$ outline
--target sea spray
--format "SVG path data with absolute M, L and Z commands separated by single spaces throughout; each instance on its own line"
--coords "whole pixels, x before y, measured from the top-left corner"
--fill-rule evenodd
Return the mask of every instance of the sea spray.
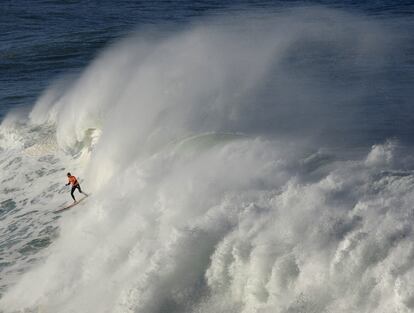
M 0 312 L 40 311 L 45 313 L 89 312 L 410 312 L 414 308 L 411 282 L 413 274 L 413 161 L 409 155 L 410 147 L 394 139 L 370 137 L 383 121 L 398 114 L 388 106 L 380 119 L 367 120 L 360 106 L 372 95 L 364 86 L 368 82 L 382 88 L 387 71 L 386 58 L 394 53 L 387 47 L 400 44 L 392 31 L 379 22 L 350 14 L 321 8 L 302 8 L 287 11 L 237 16 L 229 23 L 220 19 L 207 20 L 150 41 L 141 32 L 109 48 L 76 79 L 67 84 L 57 83 L 41 97 L 26 121 L 1 124 L 2 146 L 14 141 L 14 129 L 19 129 L 19 144 L 14 147 L 14 155 L 0 155 L 11 187 L 21 185 L 24 190 L 12 191 L 17 206 L 1 202 L 13 211 L 32 214 L 27 226 L 32 237 L 45 237 L 44 226 L 59 226 L 59 232 L 38 252 L 36 262 L 18 261 L 16 267 L 25 271 L 14 285 L 10 284 L 0 300 Z M 58 220 L 53 211 L 67 192 L 59 182 L 68 170 L 81 177 L 92 196 Z M 43 132 L 55 138 L 54 145 L 40 149 L 36 135 Z M 22 217 L 10 213 L 5 222 L 10 226 Z M 45 162 L 51 169 L 39 171 L 39 162 Z M 21 251 L 12 245 L 8 251 Z

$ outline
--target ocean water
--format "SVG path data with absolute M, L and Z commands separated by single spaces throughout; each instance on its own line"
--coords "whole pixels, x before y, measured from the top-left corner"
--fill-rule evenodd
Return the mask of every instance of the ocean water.
M 414 3 L 408 1 L 150 1 L 1 1 L 0 8 L 0 313 L 35 312 L 49 313 L 224 312 L 336 312 L 414 312 L 414 110 L 412 106 L 414 78 Z M 83 190 L 92 195 L 71 210 L 55 213 L 71 201 L 65 175 L 69 171 L 78 177 Z

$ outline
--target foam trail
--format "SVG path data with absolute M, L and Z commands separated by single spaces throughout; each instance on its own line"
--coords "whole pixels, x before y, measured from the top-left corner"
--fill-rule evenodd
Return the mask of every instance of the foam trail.
M 120 312 L 411 312 L 414 308 L 414 295 L 412 291 L 414 240 L 412 207 L 414 178 L 412 170 L 414 163 L 396 139 L 363 148 L 350 157 L 341 149 L 322 149 L 331 143 L 329 136 L 352 143 L 356 141 L 353 127 L 363 119 L 357 109 L 367 95 L 361 84 L 383 69 L 390 42 L 398 44 L 391 31 L 376 23 L 340 12 L 318 8 L 304 8 L 271 14 L 255 13 L 246 20 L 245 16 L 235 17 L 230 25 L 219 19 L 196 24 L 188 29 L 151 39 L 140 33 L 108 49 L 68 88 L 59 83 L 46 92 L 31 112 L 29 124 L 55 128 L 56 143 L 62 150 L 76 156 L 76 166 L 89 183 L 94 195 L 81 207 L 59 221 L 60 235 L 47 250 L 45 259 L 25 274 L 0 300 L 0 312 Z M 367 70 L 354 80 L 333 80 L 330 73 L 345 74 L 357 69 L 360 63 L 367 64 Z M 377 120 L 364 126 L 375 130 Z M 74 164 L 62 157 L 65 166 Z M 334 69 L 325 69 L 327 61 Z M 389 30 L 390 36 L 380 36 Z

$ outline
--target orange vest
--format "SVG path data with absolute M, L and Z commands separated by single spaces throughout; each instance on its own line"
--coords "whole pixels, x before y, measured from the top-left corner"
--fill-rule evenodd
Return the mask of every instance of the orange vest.
M 69 176 L 68 179 L 70 184 L 72 184 L 72 186 L 76 186 L 78 183 L 76 177 L 72 175 L 73 176 Z

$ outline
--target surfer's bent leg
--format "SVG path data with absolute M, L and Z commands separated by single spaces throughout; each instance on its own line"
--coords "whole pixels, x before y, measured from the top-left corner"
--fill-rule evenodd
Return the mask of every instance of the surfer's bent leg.
M 76 186 L 72 186 L 71 193 L 71 195 L 74 201 L 76 202 L 76 200 L 74 196 L 74 192 L 76 188 Z
M 80 184 L 79 184 L 75 187 L 78 188 L 79 192 L 82 193 L 83 193 L 81 189 Z

